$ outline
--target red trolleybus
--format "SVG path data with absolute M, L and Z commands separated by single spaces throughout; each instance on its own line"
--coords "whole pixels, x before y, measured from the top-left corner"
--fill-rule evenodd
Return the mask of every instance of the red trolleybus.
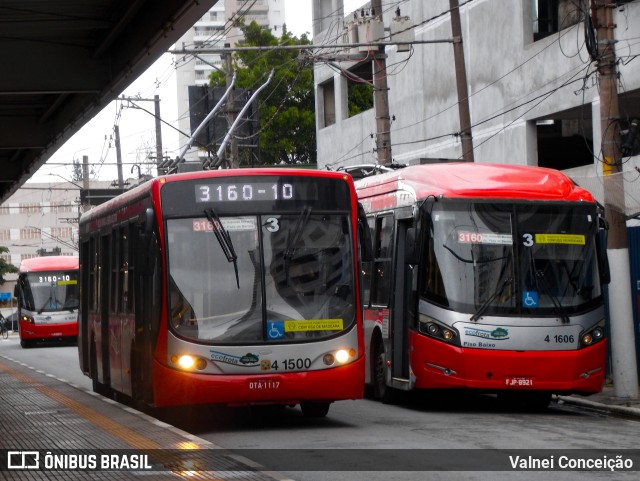
M 370 361 L 366 376 L 377 397 L 388 402 L 395 390 L 458 388 L 482 390 L 538 407 L 548 405 L 552 393 L 593 393 L 601 391 L 604 378 L 606 349 L 602 283 L 608 281 L 606 255 L 599 245 L 600 216 L 593 196 L 556 170 L 523 166 L 456 163 L 413 166 L 356 181 L 356 189 L 374 233 L 374 261 L 364 265 L 365 341 Z
M 358 211 L 352 177 L 343 173 L 274 168 L 205 171 L 177 174 L 153 179 L 85 213 L 80 220 L 81 300 L 79 355 L 81 368 L 93 381 L 94 391 L 115 396 L 124 395 L 137 404 L 155 407 L 205 403 L 236 405 L 267 404 L 300 405 L 305 416 L 325 416 L 332 401 L 363 397 L 365 368 L 356 238 L 358 214 L 367 233 L 363 210 Z
M 28 259 L 21 262 L 19 269 L 19 275 L 15 290 L 15 295 L 18 300 L 18 324 L 21 347 L 26 348 L 39 341 L 50 340 L 64 340 L 75 341 L 78 335 L 78 309 L 79 305 L 78 272 L 78 256 L 48 256 Z

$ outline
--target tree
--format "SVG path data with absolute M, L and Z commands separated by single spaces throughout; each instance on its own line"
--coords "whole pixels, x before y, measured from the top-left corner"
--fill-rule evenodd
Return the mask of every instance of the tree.
M 255 90 L 266 81 L 270 71 L 274 68 L 274 77 L 257 100 L 259 107 L 259 135 L 260 163 L 264 165 L 293 164 L 316 164 L 315 108 L 313 90 L 313 63 L 299 61 L 299 49 L 287 50 L 275 48 L 267 51 L 238 51 L 233 54 L 234 69 L 237 74 L 235 87 L 250 91 Z M 277 38 L 269 30 L 263 29 L 254 21 L 249 25 L 239 25 L 245 37 L 242 46 L 308 45 L 312 43 L 305 34 L 298 38 L 289 33 L 284 24 L 281 38 Z M 222 72 L 214 71 L 210 78 L 210 84 L 215 87 L 225 87 L 226 79 Z M 241 164 L 255 164 L 249 153 L 241 156 Z
M 9 273 L 15 273 L 19 270 L 12 264 L 8 263 L 0 256 L 0 285 L 4 284 L 5 281 L 4 276 Z M 9 253 L 9 248 L 2 246 L 0 246 L 0 254 Z

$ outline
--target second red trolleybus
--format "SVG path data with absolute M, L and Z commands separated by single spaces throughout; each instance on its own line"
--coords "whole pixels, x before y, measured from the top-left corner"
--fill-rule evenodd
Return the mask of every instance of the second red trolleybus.
M 122 395 L 149 406 L 213 403 L 232 405 L 271 404 L 300 405 L 305 416 L 325 416 L 332 401 L 363 397 L 365 361 L 359 291 L 356 235 L 359 215 L 352 177 L 343 173 L 274 168 L 205 171 L 177 174 L 153 179 L 83 214 L 80 223 L 81 280 L 82 296 L 79 349 L 81 370 L 93 379 L 94 390 L 111 395 Z M 362 214 L 361 225 L 367 226 Z
M 78 317 L 79 297 L 78 274 L 78 256 L 44 256 L 23 260 L 20 265 L 18 279 L 15 290 L 15 296 L 18 301 L 18 327 L 21 346 L 27 348 L 39 341 L 75 341 L 78 334 Z
M 366 376 L 378 397 L 388 401 L 394 390 L 461 388 L 488 391 L 535 406 L 547 406 L 552 393 L 596 393 L 603 388 L 606 351 L 602 282 L 609 282 L 605 251 L 598 245 L 601 223 L 598 207 L 592 195 L 558 171 L 536 167 L 459 163 L 412 166 L 356 181 L 357 192 L 373 231 L 374 261 L 365 265 L 365 340 L 370 361 Z

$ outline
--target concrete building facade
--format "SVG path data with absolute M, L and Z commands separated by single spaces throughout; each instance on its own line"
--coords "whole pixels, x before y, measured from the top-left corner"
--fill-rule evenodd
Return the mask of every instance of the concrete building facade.
M 475 161 L 546 166 L 566 170 L 586 187 L 597 191 L 602 182 L 600 107 L 595 64 L 591 60 L 585 35 L 586 18 L 590 0 L 473 0 L 460 2 L 461 25 Z M 386 47 L 386 60 L 392 157 L 395 163 L 410 164 L 462 157 L 453 43 L 415 43 L 407 52 L 395 46 Z M 315 63 L 316 115 L 319 168 L 335 169 L 346 166 L 376 162 L 376 121 L 373 107 L 353 115 L 353 87 L 372 78 L 371 70 L 378 67 L 374 51 L 360 48 L 358 61 L 340 61 L 344 73 L 320 57 Z M 621 129 L 640 114 L 640 0 L 614 2 L 616 53 L 618 58 Z M 416 41 L 444 41 L 452 39 L 450 0 L 409 0 L 402 2 L 383 2 L 383 24 L 388 29 L 402 19 Z M 335 44 L 338 48 L 325 56 L 340 59 L 340 54 L 353 54 L 353 49 L 339 49 L 340 44 L 353 40 L 348 29 L 350 23 L 361 22 L 361 12 L 345 12 L 342 0 L 313 0 L 314 44 Z M 634 183 L 626 192 L 629 214 L 640 210 L 640 189 Z M 625 171 L 637 177 L 636 166 L 640 160 L 636 154 L 625 159 Z M 385 30 L 385 40 L 389 42 L 389 31 Z

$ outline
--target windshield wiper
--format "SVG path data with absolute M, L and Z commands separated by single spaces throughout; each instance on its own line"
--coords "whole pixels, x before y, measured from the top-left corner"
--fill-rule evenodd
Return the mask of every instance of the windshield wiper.
M 205 214 L 212 225 L 212 229 L 228 261 L 229 262 L 233 262 L 238 289 L 240 289 L 239 282 L 239 275 L 237 261 L 237 256 L 230 237 L 213 208 L 203 210 Z
M 285 260 L 291 260 L 296 250 L 296 246 L 300 239 L 311 213 L 311 207 L 305 206 L 298 217 L 294 226 L 293 229 L 288 231 L 287 240 L 283 256 Z M 293 235 L 290 234 L 293 230 Z
M 541 280 L 541 282 L 536 284 L 541 286 L 544 292 L 551 300 L 553 304 L 554 308 L 556 312 L 563 322 L 568 323 L 570 322 L 569 316 L 567 315 L 558 298 L 552 293 L 548 283 L 547 282 L 542 271 L 540 270 L 534 270 L 535 278 Z
M 552 293 L 549 285 L 544 276 L 543 270 L 538 270 L 535 266 L 535 260 L 532 252 L 530 249 L 530 255 L 531 267 L 533 271 L 536 282 L 536 287 L 541 286 L 544 293 L 551 299 L 554 309 L 563 322 L 568 323 L 570 322 L 569 316 L 567 315 L 558 298 Z
M 506 285 L 514 279 L 511 277 L 509 277 L 504 280 L 496 290 L 478 309 L 475 313 L 471 316 L 470 321 L 474 322 L 478 320 L 496 298 L 503 292 Z
M 311 207 L 305 206 L 299 215 L 293 228 L 287 232 L 287 239 L 283 255 L 285 273 L 287 284 L 289 284 L 289 271 L 290 261 L 295 253 L 298 244 L 311 213 Z

